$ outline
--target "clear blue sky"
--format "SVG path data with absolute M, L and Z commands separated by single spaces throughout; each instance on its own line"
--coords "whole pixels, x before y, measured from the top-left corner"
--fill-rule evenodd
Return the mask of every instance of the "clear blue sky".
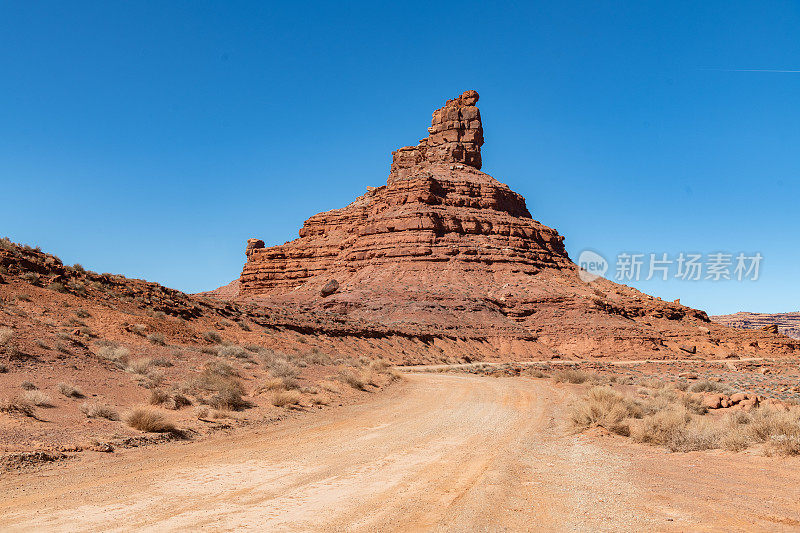
M 613 258 L 619 251 L 668 252 L 760 251 L 764 258 L 759 282 L 633 282 L 645 291 L 713 312 L 798 310 L 800 298 L 798 245 L 800 178 L 800 72 L 754 72 L 745 70 L 800 70 L 800 5 L 796 2 L 628 2 L 538 2 L 492 7 L 484 3 L 304 3 L 302 2 L 3 2 L 0 6 L 0 234 L 41 247 L 88 268 L 150 279 L 188 292 L 210 289 L 230 281 L 241 272 L 245 239 L 255 236 L 275 245 L 294 238 L 305 217 L 347 204 L 368 186 L 385 184 L 393 149 L 425 137 L 431 111 L 466 88 L 478 89 L 485 130 L 484 170 L 523 194 L 534 217 L 562 232 L 573 259 L 587 246 Z

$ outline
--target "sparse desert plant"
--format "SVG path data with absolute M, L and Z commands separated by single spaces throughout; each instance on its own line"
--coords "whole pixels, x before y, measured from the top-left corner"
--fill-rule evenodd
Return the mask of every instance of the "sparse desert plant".
M 104 418 L 112 421 L 116 421 L 120 419 L 118 412 L 114 408 L 108 405 L 84 402 L 79 409 L 89 418 Z
M 271 398 L 271 402 L 274 406 L 283 407 L 300 404 L 302 397 L 299 392 L 293 390 L 289 391 L 278 391 L 274 392 Z
M 383 359 L 378 359 L 370 362 L 369 367 L 373 370 L 377 372 L 385 372 L 393 365 L 387 361 Z
M 23 381 L 20 385 L 21 388 L 26 391 L 37 390 L 38 388 L 35 384 L 29 381 Z
M 592 377 L 590 373 L 577 369 L 564 369 L 558 371 L 553 374 L 553 379 L 557 382 L 563 382 L 575 384 L 581 384 L 589 381 Z
M 210 342 L 216 343 L 218 344 L 222 342 L 222 338 L 220 334 L 214 331 L 209 330 L 204 333 L 203 336 L 204 339 Z
M 17 295 L 17 300 L 25 302 L 29 302 L 32 300 L 31 299 L 30 295 L 23 293 Z
M 162 414 L 154 409 L 145 407 L 140 407 L 133 410 L 126 418 L 126 423 L 131 427 L 140 431 L 156 433 L 177 433 L 177 429 L 175 425 Z
M 116 363 L 123 366 L 128 363 L 130 352 L 127 348 L 118 346 L 103 346 L 98 352 L 98 356 L 109 361 Z
M 338 374 L 337 378 L 341 381 L 345 383 L 355 389 L 363 391 L 367 389 L 367 382 L 363 379 L 361 375 L 357 373 L 350 369 L 344 369 Z
M 62 293 L 66 292 L 66 288 L 63 283 L 58 282 L 54 282 L 50 284 L 49 284 L 48 288 L 52 290 L 57 292 Z
M 276 377 L 293 378 L 297 377 L 300 372 L 299 368 L 290 362 L 284 359 L 275 359 L 267 365 L 271 374 Z
M 723 387 L 717 383 L 707 380 L 703 380 L 695 383 L 688 387 L 688 391 L 693 393 L 708 392 L 719 392 L 723 391 Z
M 69 383 L 61 382 L 57 386 L 59 392 L 66 397 L 71 398 L 83 398 L 84 394 L 79 388 Z
M 25 401 L 21 398 L 16 398 L 0 400 L 0 412 L 4 412 L 10 414 L 20 414 L 29 417 L 34 418 L 36 417 L 34 405 L 29 402 Z
M 9 340 L 13 337 L 14 333 L 13 330 L 7 327 L 2 327 L 0 330 L 0 346 L 7 344 Z
M 8 371 L 8 367 L 6 364 L 2 363 L 0 363 L 0 374 L 9 372 Z
M 151 360 L 148 358 L 141 358 L 139 359 L 133 360 L 128 363 L 126 370 L 132 373 L 139 374 L 143 375 L 147 373 L 151 366 Z
M 240 383 L 232 381 L 219 389 L 211 398 L 209 404 L 216 409 L 231 410 L 238 411 L 251 406 L 250 402 L 246 400 L 242 397 L 243 393 L 243 388 Z
M 331 357 L 327 354 L 322 352 L 317 349 L 313 349 L 312 351 L 307 354 L 305 359 L 311 364 L 318 365 L 331 365 L 332 361 Z
M 26 390 L 20 397 L 23 401 L 34 405 L 40 407 L 52 407 L 52 401 L 50 397 L 46 394 L 41 391 L 37 390 Z
M 166 343 L 164 335 L 160 333 L 151 333 L 146 336 L 147 340 L 148 340 L 153 344 L 162 346 L 166 345 Z
M 171 367 L 175 365 L 170 361 L 166 359 L 162 358 L 155 358 L 151 360 L 151 366 L 162 367 Z
M 134 324 L 129 326 L 129 330 L 133 333 L 140 336 L 144 336 L 145 335 L 147 330 L 147 326 L 143 324 Z
M 83 308 L 76 308 L 74 312 L 77 317 L 82 318 L 86 318 L 91 317 L 91 314 Z
M 571 421 L 574 427 L 581 429 L 593 427 L 602 427 L 614 433 L 626 436 L 630 434 L 630 427 L 626 419 L 638 416 L 638 408 L 631 399 L 609 387 L 593 387 L 583 399 L 572 406 Z
M 246 349 L 240 346 L 236 345 L 223 345 L 218 348 L 217 352 L 218 356 L 223 357 L 231 357 L 243 359 L 249 358 L 249 354 Z

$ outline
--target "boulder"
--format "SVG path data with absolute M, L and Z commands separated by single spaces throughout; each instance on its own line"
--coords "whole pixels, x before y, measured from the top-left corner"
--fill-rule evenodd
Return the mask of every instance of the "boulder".
M 320 291 L 321 297 L 326 297 L 331 295 L 335 293 L 339 288 L 339 284 L 334 278 L 324 285 Z

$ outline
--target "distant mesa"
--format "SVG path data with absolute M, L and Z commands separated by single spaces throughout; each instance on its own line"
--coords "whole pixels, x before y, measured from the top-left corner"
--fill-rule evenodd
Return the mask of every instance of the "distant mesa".
M 342 337 L 413 338 L 425 343 L 441 343 L 441 350 L 458 358 L 485 357 L 487 353 L 524 358 L 579 357 L 667 358 L 687 356 L 686 346 L 693 347 L 692 357 L 723 357 L 761 353 L 782 354 L 800 351 L 800 344 L 778 334 L 732 330 L 709 322 L 705 312 L 655 298 L 602 278 L 585 283 L 565 250 L 563 236 L 533 218 L 523 197 L 481 170 L 484 133 L 477 92 L 470 89 L 434 112 L 427 136 L 416 145 L 394 150 L 387 185 L 372 187 L 346 207 L 320 213 L 306 220 L 296 240 L 268 248 L 260 238 L 247 240 L 246 260 L 236 293 L 233 284 L 208 295 L 256 302 L 323 334 Z M 563 202 L 567 199 L 541 197 L 542 202 Z

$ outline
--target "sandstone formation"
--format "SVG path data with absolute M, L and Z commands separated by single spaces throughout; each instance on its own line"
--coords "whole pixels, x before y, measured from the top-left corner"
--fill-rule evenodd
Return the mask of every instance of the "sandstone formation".
M 262 304 L 277 313 L 284 313 L 304 328 L 335 336 L 400 337 L 418 339 L 460 359 L 485 358 L 495 354 L 522 358 L 583 357 L 721 357 L 760 353 L 783 354 L 798 350 L 798 342 L 764 332 L 738 332 L 710 323 L 705 313 L 673 302 L 666 302 L 602 278 L 587 284 L 578 277 L 579 270 L 565 251 L 562 235 L 532 218 L 523 197 L 482 171 L 483 128 L 476 91 L 467 91 L 435 111 L 427 135 L 417 145 L 396 149 L 386 185 L 372 188 L 346 207 L 314 215 L 303 224 L 297 240 L 267 248 L 260 239 L 249 239 L 238 298 Z
M 796 339 L 800 339 L 800 312 L 778 313 L 761 313 L 740 312 L 733 314 L 712 316 L 711 319 L 715 322 L 734 328 L 749 329 L 761 329 L 775 333 L 779 333 Z

